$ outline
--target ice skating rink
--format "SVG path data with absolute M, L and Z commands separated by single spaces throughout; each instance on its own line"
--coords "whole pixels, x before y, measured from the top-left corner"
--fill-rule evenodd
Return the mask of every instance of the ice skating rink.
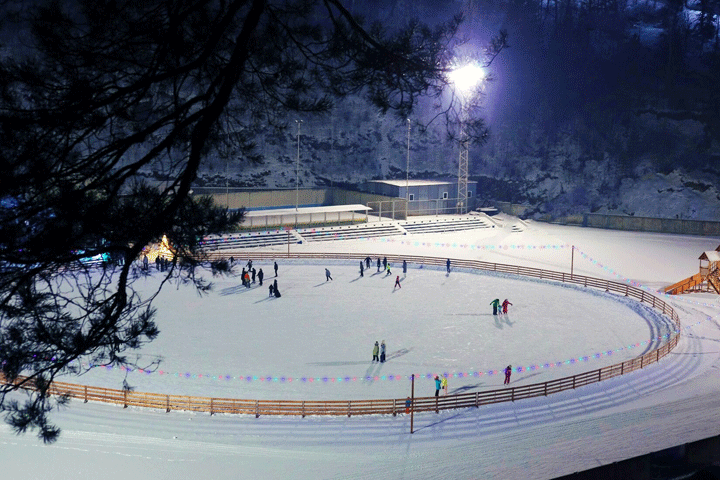
M 536 383 L 599 368 L 631 358 L 659 346 L 672 327 L 671 321 L 627 297 L 528 278 L 459 269 L 446 270 L 409 263 L 406 276 L 399 265 L 392 265 L 392 276 L 378 271 L 374 265 L 360 278 L 358 261 L 337 260 L 315 261 L 278 259 L 281 298 L 269 297 L 268 282 L 274 280 L 271 261 L 257 261 L 254 266 L 267 272 L 264 285 L 241 286 L 239 276 L 214 278 L 214 291 L 200 298 L 189 286 L 166 285 L 155 303 L 161 336 L 132 357 L 141 365 L 159 362 L 152 373 L 98 368 L 79 378 L 83 384 L 122 389 L 123 379 L 137 391 L 250 399 L 349 399 L 400 398 L 409 394 L 411 374 L 416 374 L 416 396 L 434 395 L 433 375 L 442 373 L 449 378 L 448 393 L 500 388 L 503 384 L 502 370 L 510 363 L 513 367 L 512 385 Z M 385 340 L 388 360 L 384 363 L 371 362 L 373 344 Z M 490 302 L 495 298 L 510 300 L 509 314 L 493 316 Z M 139 280 L 138 287 L 151 291 L 162 276 L 158 271 L 152 278 Z M 332 282 L 325 279 L 325 267 L 332 271 Z M 393 287 L 399 274 L 402 287 Z

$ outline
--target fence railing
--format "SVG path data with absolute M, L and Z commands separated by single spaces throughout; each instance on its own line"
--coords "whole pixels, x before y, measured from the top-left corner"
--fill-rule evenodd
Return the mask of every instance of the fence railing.
M 507 265 L 470 260 L 451 259 L 451 266 L 512 274 L 584 286 L 621 294 L 647 304 L 671 318 L 677 328 L 669 337 L 664 345 L 641 356 L 613 365 L 567 377 L 529 385 L 448 395 L 439 397 L 415 397 L 411 407 L 414 412 L 437 412 L 448 409 L 465 408 L 550 395 L 603 381 L 641 369 L 658 361 L 672 351 L 679 341 L 681 324 L 678 315 L 666 302 L 639 288 L 619 282 L 566 273 L 519 266 Z M 119 405 L 163 409 L 167 411 L 180 410 L 210 413 L 261 415 L 295 415 L 303 417 L 313 415 L 345 415 L 396 414 L 406 412 L 406 399 L 304 401 L 300 400 L 252 400 L 160 394 L 111 389 L 60 382 L 53 382 L 49 390 L 52 395 L 63 395 L 85 401 L 97 401 Z M 338 259 L 338 254 L 308 253 L 283 254 L 258 252 L 243 252 L 244 258 L 256 260 L 286 258 L 309 259 Z M 401 262 L 406 259 L 407 263 L 445 267 L 447 258 L 433 257 L 383 255 L 391 262 Z M 377 258 L 377 254 L 343 254 L 342 259 L 354 259 Z M 211 259 L 227 258 L 227 253 L 211 253 Z M 29 381 L 22 388 L 32 388 Z M 25 377 L 20 377 L 16 383 L 22 383 Z

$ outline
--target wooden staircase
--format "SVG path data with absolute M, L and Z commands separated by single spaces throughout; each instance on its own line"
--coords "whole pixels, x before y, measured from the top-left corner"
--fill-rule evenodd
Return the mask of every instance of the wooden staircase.
M 707 273 L 701 272 L 694 275 L 665 288 L 664 292 L 671 295 L 693 292 L 709 291 L 713 290 L 720 295 L 720 269 L 716 268 Z M 708 269 L 702 269 L 706 271 Z
M 663 292 L 673 295 L 690 292 L 697 291 L 701 291 L 704 280 L 703 275 L 697 273 L 670 286 L 665 288 Z

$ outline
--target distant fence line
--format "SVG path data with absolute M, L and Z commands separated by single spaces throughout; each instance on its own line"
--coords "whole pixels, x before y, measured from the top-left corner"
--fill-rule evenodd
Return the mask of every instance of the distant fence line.
M 567 377 L 529 385 L 449 395 L 438 397 L 414 397 L 411 408 L 413 412 L 438 412 L 442 410 L 473 407 L 549 395 L 602 381 L 632 372 L 657 362 L 673 350 L 679 341 L 681 324 L 677 313 L 665 302 L 639 288 L 622 283 L 585 276 L 533 268 L 469 260 L 451 259 L 454 268 L 465 268 L 517 275 L 595 288 L 624 295 L 651 306 L 669 317 L 677 327 L 664 345 L 641 356 L 613 365 Z M 406 398 L 371 400 L 320 400 L 314 401 L 292 400 L 255 400 L 189 396 L 139 392 L 87 386 L 61 382 L 53 382 L 49 390 L 51 394 L 67 396 L 85 401 L 98 401 L 117 405 L 172 410 L 203 412 L 211 414 L 219 413 L 259 415 L 294 415 L 303 417 L 313 415 L 346 415 L 395 414 L 406 412 Z M 280 254 L 276 252 L 243 252 L 243 258 L 258 260 L 283 258 L 306 259 L 339 259 L 338 254 L 306 253 Z M 432 257 L 387 255 L 388 261 L 437 266 L 445 266 L 446 258 Z M 360 260 L 378 254 L 343 254 L 341 258 Z M 210 254 L 211 259 L 228 258 L 228 252 L 220 253 L 215 252 Z
M 720 222 L 715 221 L 695 220 L 676 218 L 661 218 L 589 213 L 556 217 L 548 215 L 538 217 L 537 220 L 549 223 L 598 228 L 629 231 L 637 231 L 657 233 L 664 233 L 707 236 L 720 236 Z M 523 216 L 530 207 L 525 205 L 497 201 L 493 204 L 502 212 L 516 216 Z

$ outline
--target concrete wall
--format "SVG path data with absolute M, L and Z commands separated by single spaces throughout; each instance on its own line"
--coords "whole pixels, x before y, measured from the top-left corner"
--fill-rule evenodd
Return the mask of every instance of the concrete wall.
M 197 195 L 210 195 L 218 205 L 234 210 L 244 207 L 248 209 L 281 208 L 296 207 L 296 195 L 299 206 L 321 206 L 332 205 L 332 191 L 328 189 L 301 189 L 297 191 L 293 189 L 271 190 L 230 190 L 226 193 L 222 188 L 205 189 L 201 188 L 193 188 L 193 193 Z
M 404 201 L 404 199 L 400 199 L 395 197 L 369 193 L 346 190 L 335 188 L 331 190 L 329 205 L 344 205 L 359 204 L 368 205 L 369 202 L 374 202 L 400 200 Z
M 707 236 L 720 236 L 720 222 L 712 221 L 658 218 L 587 213 L 557 217 L 546 216 L 538 218 L 539 221 L 567 225 L 574 225 L 588 227 L 620 230 Z M 516 216 L 522 216 L 530 206 L 496 201 L 495 206 L 502 212 Z
M 695 220 L 673 219 L 611 215 L 585 214 L 581 225 L 591 227 L 624 230 L 651 232 L 684 234 L 708 236 L 715 236 L 720 235 L 720 222 Z
M 515 216 L 522 216 L 531 207 L 528 205 L 515 204 L 508 202 L 494 201 L 494 206 L 500 211 L 507 214 Z

